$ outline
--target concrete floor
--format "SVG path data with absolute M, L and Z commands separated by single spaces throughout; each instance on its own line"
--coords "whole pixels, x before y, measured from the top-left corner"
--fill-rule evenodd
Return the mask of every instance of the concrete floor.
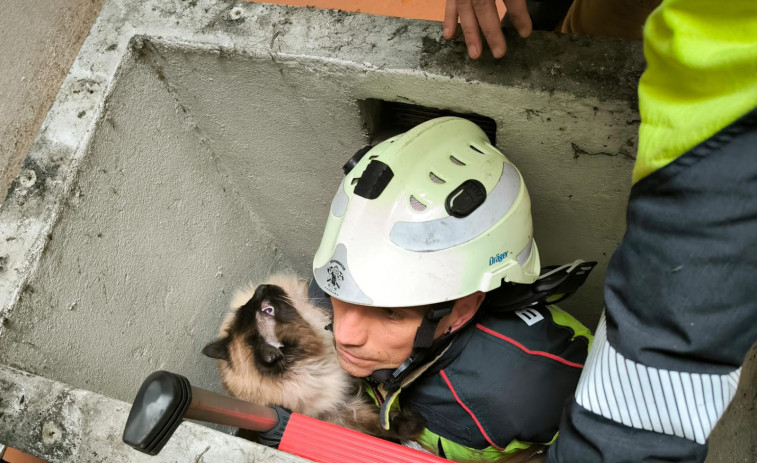
M 11 180 L 17 176 L 26 153 L 32 145 L 36 134 L 55 98 L 62 81 L 104 1 L 100 0 L 66 0 L 53 2 L 12 0 L 5 3 L 4 15 L 0 16 L 0 201 L 3 197 Z M 757 350 L 753 349 L 743 370 L 740 388 L 730 408 L 713 433 L 710 442 L 710 453 L 707 462 L 737 462 L 752 463 L 757 461 L 757 441 L 755 427 L 757 416 L 755 405 L 757 398 Z M 227 128 L 214 126 L 212 118 L 204 123 L 206 130 L 219 129 L 219 134 Z M 201 332 L 212 332 L 216 327 L 200 327 Z M 39 370 L 45 372 L 45 359 L 39 362 Z M 170 300 L 170 293 L 164 300 L 174 304 L 179 302 Z M 84 377 L 80 386 L 88 384 Z M 17 54 L 20 49 L 26 50 L 23 54 Z M 443 51 L 436 56 L 445 57 Z M 95 382 L 101 378 L 90 378 Z

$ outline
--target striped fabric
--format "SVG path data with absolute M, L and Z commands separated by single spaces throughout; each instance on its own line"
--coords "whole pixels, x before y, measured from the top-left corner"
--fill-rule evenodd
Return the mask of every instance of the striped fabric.
M 626 358 L 615 350 L 607 341 L 605 318 L 603 314 L 595 338 L 575 395 L 577 403 L 591 412 L 629 427 L 677 436 L 703 444 L 735 394 L 740 376 L 740 368 L 726 375 L 701 374 L 673 371 L 644 366 Z

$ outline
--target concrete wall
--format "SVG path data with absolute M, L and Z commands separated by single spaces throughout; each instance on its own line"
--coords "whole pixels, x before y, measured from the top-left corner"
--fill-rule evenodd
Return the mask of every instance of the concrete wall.
M 18 174 L 22 163 L 62 82 L 105 0 L 68 0 L 58 1 L 36 0 L 8 0 L 3 2 L 3 11 L 0 17 L 0 204 L 4 200 L 8 186 Z
M 608 259 L 621 238 L 638 122 L 635 86 L 643 66 L 639 44 L 538 34 L 526 41 L 512 39 L 508 57 L 502 62 L 466 61 L 462 44 L 441 41 L 438 24 L 340 13 L 210 1 L 110 0 L 102 10 L 0 212 L 0 259 L 0 362 L 64 383 L 122 400 L 130 400 L 144 376 L 161 367 L 187 375 L 195 385 L 218 388 L 213 363 L 199 355 L 200 348 L 215 335 L 232 289 L 276 269 L 291 268 L 306 276 L 345 160 L 368 141 L 357 101 L 374 98 L 482 114 L 496 120 L 498 145 L 522 171 L 532 196 L 537 240 L 544 263 L 561 263 L 580 257 L 601 262 L 580 295 L 564 305 L 593 328 L 601 308 L 601 281 Z M 749 445 L 722 446 L 720 462 L 748 458 Z

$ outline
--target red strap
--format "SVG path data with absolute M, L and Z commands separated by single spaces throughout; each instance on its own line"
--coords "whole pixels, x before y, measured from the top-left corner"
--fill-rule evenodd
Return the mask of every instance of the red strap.
M 436 456 L 332 424 L 299 414 L 293 413 L 290 418 L 278 449 L 312 461 L 322 463 L 448 463 L 449 461 Z

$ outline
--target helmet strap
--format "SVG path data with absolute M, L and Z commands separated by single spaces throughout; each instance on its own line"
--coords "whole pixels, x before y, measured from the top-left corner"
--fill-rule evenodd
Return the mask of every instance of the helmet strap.
M 375 382 L 382 383 L 386 391 L 390 392 L 398 388 L 403 380 L 419 365 L 426 359 L 434 346 L 434 334 L 440 320 L 451 313 L 453 307 L 456 301 L 452 300 L 434 304 L 430 307 L 424 316 L 421 324 L 416 333 L 413 344 L 413 348 L 409 357 L 395 370 L 387 369 L 374 371 L 370 378 Z M 447 336 L 446 332 L 438 341 L 446 340 Z

